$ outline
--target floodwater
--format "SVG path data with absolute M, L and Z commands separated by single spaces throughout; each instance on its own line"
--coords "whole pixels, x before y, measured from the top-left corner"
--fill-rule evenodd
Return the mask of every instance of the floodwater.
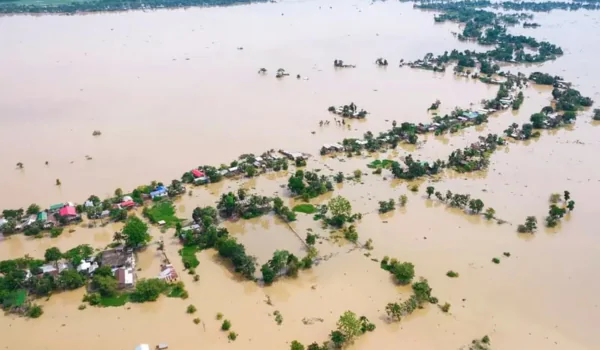
M 0 175 L 6 184 L 0 207 L 24 206 L 33 201 L 45 205 L 62 200 L 79 200 L 92 193 L 109 194 L 117 187 L 128 188 L 153 180 L 169 180 L 195 165 L 228 161 L 239 154 L 283 147 L 314 154 L 307 167 L 325 174 L 363 170 L 361 182 L 348 181 L 313 203 L 325 202 L 337 194 L 349 198 L 355 212 L 365 213 L 357 228 L 361 241 L 374 240 L 370 258 L 346 242 L 337 242 L 309 216 L 300 213 L 292 228 L 302 236 L 310 229 L 321 236 L 317 249 L 329 259 L 294 279 L 284 279 L 267 288 L 238 279 L 210 250 L 199 254 L 199 283 L 184 271 L 177 253 L 180 246 L 171 232 L 152 231 L 153 239 L 164 238 L 167 253 L 191 295 L 187 300 L 163 298 L 154 303 L 114 308 L 78 310 L 83 291 L 60 293 L 43 302 L 45 314 L 37 320 L 0 316 L 3 344 L 8 349 L 79 349 L 83 343 L 90 349 L 133 349 L 136 344 L 168 342 L 172 349 L 286 349 L 294 338 L 304 343 L 323 342 L 344 310 L 366 315 L 378 328 L 355 342 L 355 349 L 455 349 L 487 334 L 494 349 L 599 349 L 600 343 L 595 334 L 600 286 L 596 274 L 600 240 L 595 229 L 600 178 L 597 159 L 599 125 L 593 123 L 585 110 L 573 127 L 543 133 L 539 140 L 510 143 L 493 154 L 488 171 L 469 175 L 449 173 L 432 181 L 437 190 L 464 193 L 480 198 L 508 223 L 500 225 L 449 208 L 423 195 L 428 182 L 421 181 L 419 193 L 409 192 L 406 181 L 392 180 L 389 172 L 374 176 L 365 166 L 373 157 L 333 158 L 317 156 L 321 144 L 370 131 L 375 132 L 389 128 L 391 120 L 424 121 L 430 118 L 425 109 L 436 99 L 442 100 L 442 114 L 495 95 L 496 88 L 455 76 L 396 67 L 399 58 L 414 59 L 428 53 L 477 46 L 457 42 L 450 32 L 459 30 L 455 24 L 433 25 L 432 13 L 414 11 L 409 4 L 356 1 L 304 1 L 220 8 L 76 16 L 8 17 L 0 19 L 0 41 L 4 54 L 0 56 Z M 582 33 L 599 32 L 599 12 L 556 12 L 534 15 L 541 28 L 511 30 L 560 44 L 566 53 L 563 58 L 538 66 L 510 68 L 526 72 L 541 70 L 563 76 L 585 94 L 600 102 L 599 74 L 590 70 L 600 48 L 582 39 Z M 410 151 L 423 160 L 446 157 L 451 150 L 470 144 L 480 134 L 499 133 L 512 122 L 521 123 L 550 102 L 549 89 L 530 87 L 520 112 L 507 111 L 492 117 L 486 125 L 441 137 L 428 136 L 424 145 L 378 155 L 381 159 L 402 156 Z M 385 304 L 408 296 L 409 289 L 398 286 L 371 258 L 381 259 L 384 255 L 415 263 L 417 275 L 428 279 L 438 300 L 453 304 L 448 315 L 432 305 L 393 325 L 385 321 Z M 303 255 L 303 245 L 290 229 L 272 216 L 225 224 L 262 264 L 279 248 Z M 64 250 L 86 242 L 99 249 L 110 242 L 117 225 L 100 228 L 78 227 L 56 239 L 15 236 L 0 243 L 0 257 L 42 256 L 45 248 L 56 245 Z M 221 193 L 243 187 L 260 194 L 285 196 L 291 207 L 294 203 L 285 189 L 287 174 L 283 173 L 249 180 L 236 180 L 197 189 L 175 202 L 180 216 L 189 218 L 194 207 L 214 204 Z M 352 122 L 350 130 L 331 125 L 319 129 L 318 120 L 331 119 L 326 107 L 352 101 L 371 112 L 365 122 Z M 569 190 L 577 206 L 555 230 L 542 227 L 550 193 Z M 138 256 L 141 277 L 153 277 L 160 271 L 154 244 Z M 401 196 L 408 195 L 408 206 L 384 215 L 377 214 L 378 201 Z M 538 217 L 540 227 L 536 235 L 518 235 L 515 228 L 530 214 Z M 219 311 L 231 321 L 239 339 L 229 344 L 215 317 Z M 332 62 L 336 57 L 359 66 L 355 69 L 333 71 Z M 281 66 L 293 75 L 277 81 L 272 74 Z M 392 63 L 386 70 L 372 64 L 379 55 Z M 199 309 L 195 316 L 187 315 L 184 308 L 191 303 Z M 284 324 L 277 326 L 272 313 L 279 310 Z M 459 279 L 445 277 L 448 269 L 461 273 Z M 259 67 L 270 69 L 267 77 L 255 74 Z M 25 163 L 25 170 L 14 169 L 17 161 Z M 96 128 L 104 133 L 96 138 L 91 135 Z M 57 177 L 62 180 L 62 187 L 52 185 Z M 491 263 L 493 256 L 502 259 L 499 265 Z M 296 73 L 310 80 L 296 80 Z

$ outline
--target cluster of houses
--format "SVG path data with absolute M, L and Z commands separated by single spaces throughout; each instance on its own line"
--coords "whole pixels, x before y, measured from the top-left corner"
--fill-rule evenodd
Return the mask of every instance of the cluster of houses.
M 131 288 L 135 285 L 136 277 L 135 271 L 136 265 L 136 260 L 132 249 L 121 246 L 115 248 L 106 250 L 95 256 L 88 257 L 82 260 L 79 265 L 75 266 L 64 260 L 56 263 L 49 263 L 41 266 L 39 271 L 37 272 L 37 276 L 47 274 L 57 277 L 63 270 L 74 269 L 78 272 L 86 274 L 91 276 L 100 266 L 109 266 L 115 278 L 118 282 L 119 288 L 124 289 Z M 169 283 L 175 282 L 179 279 L 175 268 L 169 263 L 161 265 L 161 270 L 157 277 Z M 26 270 L 26 280 L 34 276 L 30 270 Z
M 19 232 L 24 230 L 33 225 L 35 225 L 41 229 L 50 229 L 56 226 L 70 224 L 68 223 L 76 222 L 81 220 L 81 215 L 77 213 L 75 204 L 69 202 L 67 203 L 62 203 L 51 205 L 48 209 L 41 211 L 37 214 L 28 215 L 20 219 L 16 224 L 14 228 L 14 232 Z M 6 218 L 0 218 L 0 231 L 2 231 L 2 227 L 9 222 Z

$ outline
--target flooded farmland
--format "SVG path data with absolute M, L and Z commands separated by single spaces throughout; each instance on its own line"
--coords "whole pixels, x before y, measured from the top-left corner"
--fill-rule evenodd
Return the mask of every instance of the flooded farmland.
M 223 224 L 262 265 L 279 248 L 301 255 L 305 248 L 298 235 L 314 232 L 321 236 L 316 246 L 327 259 L 293 279 L 285 278 L 268 287 L 240 279 L 212 249 L 198 253 L 197 283 L 184 271 L 174 230 L 152 230 L 153 241 L 163 237 L 166 252 L 189 292 L 188 300 L 162 298 L 152 303 L 78 310 L 84 291 L 63 292 L 41 301 L 45 314 L 37 320 L 7 315 L 0 318 L 5 349 L 107 349 L 133 349 L 138 343 L 169 343 L 170 349 L 288 349 L 295 338 L 305 344 L 326 339 L 345 309 L 368 317 L 378 329 L 357 339 L 352 349 L 457 349 L 486 334 L 492 339 L 492 349 L 599 349 L 600 342 L 594 334 L 600 284 L 595 277 L 600 243 L 594 218 L 598 212 L 595 194 L 600 192 L 600 170 L 597 160 L 600 126 L 590 118 L 591 110 L 582 111 L 574 126 L 542 132 L 541 138 L 508 143 L 491 156 L 488 170 L 467 174 L 452 172 L 423 181 L 410 182 L 394 179 L 388 169 L 378 176 L 366 167 L 374 157 L 320 157 L 320 145 L 389 129 L 392 121 L 429 122 L 428 106 L 437 99 L 442 101 L 440 113 L 448 113 L 456 106 L 465 108 L 496 95 L 496 87 L 446 73 L 396 67 L 400 59 L 415 60 L 426 53 L 457 49 L 481 49 L 477 44 L 458 41 L 451 33 L 461 31 L 456 23 L 434 24 L 432 12 L 414 10 L 409 2 L 297 1 L 229 7 L 67 16 L 13 16 L 0 18 L 0 79 L 0 176 L 5 183 L 0 208 L 15 208 L 35 202 L 45 206 L 64 200 L 82 201 L 92 193 L 104 198 L 118 187 L 129 189 L 152 180 L 169 181 L 197 165 L 227 163 L 241 154 L 281 148 L 313 154 L 307 167 L 326 175 L 362 169 L 361 181 L 346 181 L 311 203 L 325 203 L 333 196 L 345 196 L 364 217 L 355 224 L 361 241 L 374 240 L 370 257 L 344 240 L 337 240 L 310 215 L 298 213 L 298 220 L 288 225 L 273 215 Z M 538 70 L 563 76 L 586 95 L 600 102 L 599 73 L 593 69 L 599 48 L 584 38 L 600 29 L 600 12 L 534 13 L 539 29 L 510 28 L 511 32 L 548 40 L 562 46 L 565 56 L 540 65 L 502 67 L 527 73 Z M 551 89 L 531 85 L 520 110 L 494 113 L 486 124 L 443 136 L 426 135 L 418 148 L 404 145 L 375 157 L 395 159 L 412 153 L 415 158 L 434 159 L 471 144 L 480 134 L 501 133 L 511 122 L 522 123 L 552 100 Z M 0 261 L 29 255 L 40 259 L 52 245 L 64 250 L 86 243 L 98 249 L 110 244 L 120 224 L 89 228 L 85 223 L 56 238 L 15 235 L 0 241 Z M 385 304 L 410 296 L 410 287 L 398 286 L 377 261 L 386 256 L 414 263 L 417 276 L 427 277 L 436 298 L 453 306 L 448 314 L 431 304 L 396 323 L 387 322 Z M 242 187 L 264 196 L 280 195 L 291 208 L 295 203 L 286 187 L 290 171 L 198 187 L 175 201 L 178 217 L 190 218 L 195 207 L 215 204 L 223 193 Z M 535 235 L 517 234 L 516 229 L 530 214 L 542 218 L 547 212 L 549 194 L 569 190 L 578 207 L 555 228 L 540 227 Z M 500 225 L 449 207 L 423 193 L 427 185 L 480 198 L 506 223 Z M 353 102 L 371 112 L 365 120 L 352 120 L 349 127 L 336 126 L 326 107 Z M 158 275 L 156 245 L 137 254 L 141 278 Z M 377 214 L 378 202 L 407 195 L 407 205 L 385 214 Z M 221 312 L 230 320 L 239 338 L 229 342 L 214 315 Z M 334 58 L 358 65 L 355 69 L 333 70 Z M 184 308 L 193 303 L 202 322 L 196 326 Z M 275 80 L 274 73 L 281 66 L 292 76 Z M 385 56 L 392 64 L 379 68 L 373 61 Z M 278 326 L 272 313 L 278 310 L 285 320 Z M 445 277 L 448 270 L 459 271 L 459 279 Z M 260 67 L 268 68 L 267 76 L 256 74 Z M 418 193 L 408 190 L 415 183 L 420 185 Z M 501 264 L 490 263 L 493 257 L 501 258 Z M 320 128 L 319 120 L 333 121 Z

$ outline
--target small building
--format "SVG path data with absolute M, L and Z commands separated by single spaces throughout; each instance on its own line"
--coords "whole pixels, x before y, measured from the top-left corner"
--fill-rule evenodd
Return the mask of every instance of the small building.
M 84 207 L 89 208 L 89 207 L 93 207 L 94 205 L 92 201 L 91 200 L 88 200 L 84 203 Z
M 182 228 L 181 231 L 190 231 L 197 232 L 201 230 L 201 226 L 197 224 L 192 224 L 194 225 L 187 226 Z
M 228 169 L 228 173 L 226 173 L 230 176 L 236 175 L 240 173 L 241 171 L 239 167 L 232 167 Z
M 463 121 L 463 122 L 468 120 L 469 119 L 463 116 L 460 116 L 456 118 L 459 119 L 457 120 Z
M 197 169 L 193 169 L 191 172 L 194 177 L 197 178 L 204 177 L 205 175 L 205 173 Z
M 193 179 L 195 180 L 194 181 L 194 184 L 199 185 L 208 183 L 209 181 L 208 177 L 204 176 Z
M 37 217 L 37 221 L 43 224 L 47 222 L 48 220 L 48 216 L 47 212 L 43 211 L 39 213 L 38 213 Z
M 323 147 L 330 151 L 335 151 L 340 152 L 344 151 L 344 147 L 341 145 L 337 143 L 333 144 L 324 144 Z
M 105 218 L 110 216 L 110 212 L 109 210 L 105 210 L 101 212 L 100 217 L 101 218 Z
M 304 159 L 305 159 L 305 157 L 302 153 L 296 152 L 291 152 L 283 150 L 279 151 L 284 155 L 291 160 Z
M 133 287 L 134 283 L 134 277 L 133 268 L 129 267 L 121 267 L 116 269 L 115 268 L 114 274 L 116 279 L 117 279 L 119 286 L 119 288 L 128 288 Z
M 171 264 L 161 265 L 161 271 L 158 277 L 159 279 L 164 280 L 164 281 L 169 283 L 176 282 L 178 279 L 178 275 L 174 268 Z
M 122 201 L 123 202 L 129 201 L 133 201 L 133 198 L 131 196 L 127 195 L 128 196 L 123 196 Z
M 219 174 L 222 176 L 226 176 L 228 172 L 228 170 L 227 169 L 223 169 L 219 171 Z
M 63 262 L 59 262 L 58 264 L 46 264 L 41 266 L 40 269 L 42 274 L 49 274 L 53 276 L 56 276 L 61 272 L 67 269 L 69 269 L 69 265 L 67 263 Z
M 137 346 L 136 346 L 135 350 L 150 350 L 150 346 L 147 344 L 141 344 Z
M 0 218 L 0 228 L 9 222 L 7 221 L 9 220 L 3 219 L 5 218 Z
M 127 266 L 135 267 L 135 259 L 131 250 L 126 249 L 123 247 L 118 247 L 116 248 L 107 250 L 101 253 L 100 260 L 100 266 L 109 266 L 114 269 Z
M 37 221 L 37 215 L 30 215 L 23 223 L 24 227 L 25 225 L 26 227 L 31 225 Z
M 362 146 L 366 145 L 369 142 L 365 140 L 356 140 L 355 143 Z
M 467 112 L 463 113 L 463 115 L 464 116 L 469 119 L 472 120 L 478 117 L 479 115 L 479 113 L 475 112 Z
M 119 207 L 122 209 L 129 209 L 135 207 L 136 203 L 130 200 L 128 201 L 124 201 L 119 204 Z
M 58 203 L 50 206 L 49 211 L 52 212 L 56 212 L 63 208 L 66 205 L 63 203 Z
M 99 267 L 97 262 L 96 262 L 91 259 L 89 260 L 91 261 L 84 261 L 75 269 L 79 272 L 84 272 L 90 274 L 92 273 Z
M 59 211 L 59 215 L 62 217 L 76 217 L 77 215 L 76 208 L 72 206 L 63 206 Z
M 150 193 L 151 199 L 164 197 L 168 195 L 168 193 L 167 189 L 163 186 L 157 186 L 157 188 L 153 191 Z

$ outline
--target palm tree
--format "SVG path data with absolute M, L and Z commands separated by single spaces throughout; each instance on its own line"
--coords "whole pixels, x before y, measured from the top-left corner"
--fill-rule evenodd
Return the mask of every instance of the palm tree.
M 23 169 L 24 166 L 22 162 L 18 162 L 16 166 L 20 169 Z
M 122 232 L 115 232 L 113 236 L 113 241 L 118 243 L 120 244 L 125 238 L 125 237 Z

